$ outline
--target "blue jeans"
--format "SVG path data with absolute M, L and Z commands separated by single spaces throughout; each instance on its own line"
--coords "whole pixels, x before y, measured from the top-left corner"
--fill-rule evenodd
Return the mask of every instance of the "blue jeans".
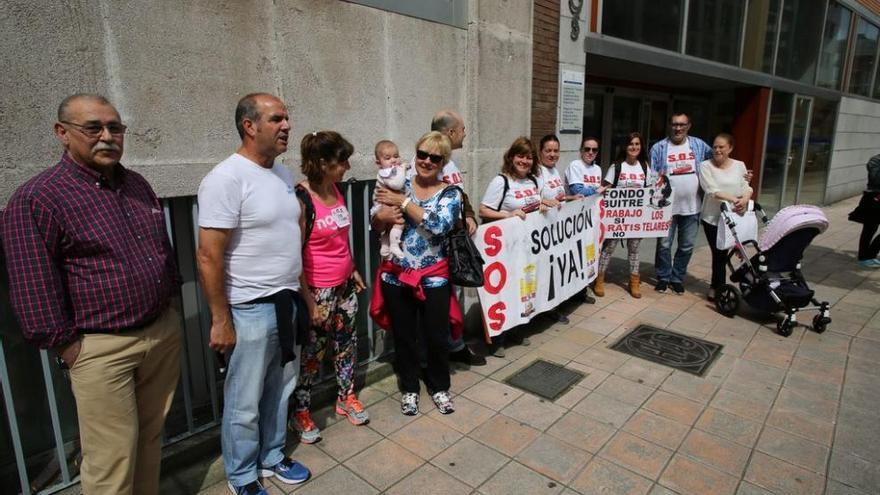
M 224 386 L 224 406 L 221 430 L 221 441 L 225 471 L 228 479 L 234 486 L 243 486 L 258 479 L 258 467 L 272 467 L 284 459 L 283 448 L 285 444 L 289 399 L 295 387 L 300 366 L 300 345 L 295 350 L 297 359 L 281 367 L 281 353 L 274 305 L 268 303 L 231 305 L 231 310 L 236 336 L 236 344 L 228 360 L 227 374 Z
M 658 239 L 655 258 L 655 268 L 658 281 L 664 281 L 670 283 L 683 283 L 687 270 L 687 266 L 692 255 L 699 227 L 699 214 L 693 215 L 673 215 L 668 235 L 668 237 Z M 674 261 L 671 257 L 671 248 L 677 232 L 678 238 L 678 244 L 675 252 Z

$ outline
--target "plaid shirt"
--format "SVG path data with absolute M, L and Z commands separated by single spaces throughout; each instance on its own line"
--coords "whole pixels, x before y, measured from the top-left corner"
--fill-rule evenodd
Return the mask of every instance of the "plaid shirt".
M 65 153 L 58 164 L 39 174 L 20 187 L 12 197 L 3 213 L 0 233 L 6 257 L 11 300 L 26 339 L 44 348 L 61 346 L 76 340 L 81 332 L 110 332 L 139 327 L 152 321 L 168 306 L 171 296 L 177 293 L 180 282 L 174 257 L 166 232 L 164 212 L 158 199 L 144 177 L 117 165 L 118 183 L 113 187 L 96 171 L 77 164 Z

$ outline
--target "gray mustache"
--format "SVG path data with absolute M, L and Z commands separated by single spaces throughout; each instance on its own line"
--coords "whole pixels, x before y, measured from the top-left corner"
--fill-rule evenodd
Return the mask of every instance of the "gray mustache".
M 113 151 L 117 152 L 121 151 L 118 145 L 107 143 L 98 143 L 93 149 L 94 152 L 103 151 Z

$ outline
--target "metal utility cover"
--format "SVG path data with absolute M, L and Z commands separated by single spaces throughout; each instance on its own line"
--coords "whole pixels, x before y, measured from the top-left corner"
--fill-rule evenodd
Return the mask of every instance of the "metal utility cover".
M 720 353 L 722 345 L 672 331 L 646 325 L 639 325 L 610 347 L 611 349 L 699 376 L 703 376 Z
M 550 400 L 555 400 L 584 378 L 585 374 L 554 363 L 539 359 L 529 365 L 513 375 L 504 380 L 509 385 Z

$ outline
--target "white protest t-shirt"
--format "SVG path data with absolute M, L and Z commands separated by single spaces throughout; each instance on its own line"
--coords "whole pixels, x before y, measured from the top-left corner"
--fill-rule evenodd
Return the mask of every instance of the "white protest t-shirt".
M 607 172 L 604 180 L 610 184 L 614 184 L 614 175 L 615 171 L 619 171 L 617 188 L 640 188 L 645 186 L 645 172 L 639 163 L 634 164 L 630 164 L 626 162 L 621 163 L 612 165 Z
M 460 170 L 454 161 L 450 159 L 438 173 L 438 179 L 451 185 L 461 185 L 463 182 L 463 178 Z M 415 157 L 411 161 L 407 171 L 407 178 L 412 179 L 415 175 Z
M 513 211 L 517 209 L 521 209 L 526 212 L 533 211 L 540 206 L 541 197 L 535 180 L 530 178 L 518 179 L 498 175 L 491 180 L 480 203 L 496 211 Z M 504 193 L 505 177 L 508 184 L 508 191 Z
M 540 175 L 537 177 L 542 199 L 551 199 L 559 201 L 565 200 L 566 192 L 565 185 L 556 167 L 546 167 L 542 165 L 539 168 Z
M 586 186 L 597 187 L 601 186 L 602 175 L 601 166 L 594 164 L 588 165 L 583 161 L 578 159 L 571 162 L 565 172 L 566 181 L 569 186 L 573 184 L 583 184 Z
M 283 289 L 299 290 L 299 279 L 302 269 L 300 224 L 300 207 L 294 191 L 292 175 L 282 164 L 276 164 L 270 169 L 264 168 L 239 154 L 234 154 L 213 168 L 201 182 L 198 193 L 199 213 L 199 227 L 232 229 L 225 253 L 226 291 L 230 304 L 238 304 L 273 294 Z
M 673 192 L 672 215 L 692 215 L 700 212 L 701 205 L 698 193 L 699 185 L 699 178 L 697 174 L 697 164 L 695 155 L 687 141 L 678 146 L 669 142 L 667 154 L 668 176 Z

